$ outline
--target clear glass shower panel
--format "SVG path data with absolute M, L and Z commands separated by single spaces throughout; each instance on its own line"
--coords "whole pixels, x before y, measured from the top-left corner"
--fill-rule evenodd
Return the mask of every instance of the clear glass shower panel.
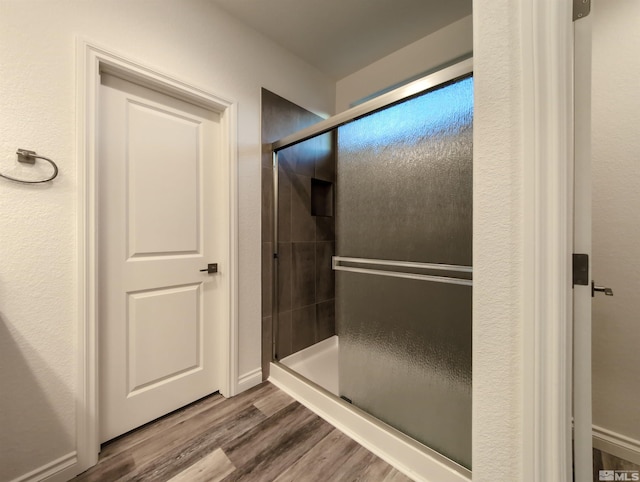
M 332 131 L 282 150 L 278 153 L 277 222 L 277 300 L 273 319 L 277 322 L 276 356 L 279 360 L 335 335 L 334 274 L 331 268 L 331 261 L 335 247 L 334 201 L 335 173 L 335 137 Z
M 385 422 L 466 467 L 471 469 L 471 348 L 472 156 L 473 79 L 466 77 L 344 125 L 338 129 L 336 216 L 336 321 L 339 338 L 340 376 L 340 395 Z

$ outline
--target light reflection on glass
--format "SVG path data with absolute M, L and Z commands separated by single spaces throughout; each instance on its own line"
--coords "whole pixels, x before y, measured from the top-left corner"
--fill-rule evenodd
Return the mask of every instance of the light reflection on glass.
M 426 95 L 414 98 L 370 115 L 368 121 L 366 129 L 362 129 L 356 122 L 342 126 L 340 130 L 342 139 L 340 147 L 341 151 L 359 150 L 365 143 L 369 149 L 376 148 L 381 149 L 398 142 L 406 145 L 420 142 L 422 138 L 438 135 L 456 134 L 463 128 L 471 123 L 473 114 L 473 95 L 469 95 L 473 90 L 473 78 L 469 77 L 430 92 Z
M 338 130 L 336 205 L 336 254 L 340 256 L 384 260 L 411 261 L 468 266 L 472 264 L 473 81 L 470 76 L 343 125 Z M 356 406 L 464 466 L 471 469 L 472 287 L 343 271 L 336 273 L 336 316 L 339 339 L 339 392 Z

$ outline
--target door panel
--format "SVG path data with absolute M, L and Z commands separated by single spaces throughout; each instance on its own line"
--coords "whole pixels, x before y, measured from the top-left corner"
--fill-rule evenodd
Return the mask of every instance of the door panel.
M 213 229 L 222 219 L 219 184 L 223 178 L 219 149 L 220 119 L 216 113 L 116 77 L 102 74 L 100 92 L 99 205 L 99 266 L 100 412 L 101 442 L 110 439 L 217 390 L 220 378 L 216 361 L 215 331 L 223 316 L 224 299 L 218 274 L 212 275 L 199 271 L 214 261 L 225 267 L 223 230 Z
M 159 384 L 202 368 L 201 350 L 202 314 L 200 309 L 201 283 L 192 286 L 155 290 L 139 293 L 128 293 L 128 309 L 127 332 L 129 367 L 128 373 L 130 393 L 154 385 Z
M 336 320 L 339 338 L 339 393 L 358 407 L 467 468 L 471 468 L 472 358 L 472 262 L 473 80 L 469 75 L 341 126 L 338 130 L 336 237 Z
M 128 221 L 130 237 L 130 256 L 175 253 L 197 253 L 199 249 L 199 187 L 200 182 L 199 159 L 199 134 L 201 123 L 175 113 L 130 101 L 128 105 L 129 130 L 127 134 L 130 140 L 128 170 L 129 186 Z M 170 139 L 170 142 L 147 142 L 150 131 L 157 138 Z
M 471 450 L 471 315 L 472 287 L 468 286 L 350 272 L 338 271 L 336 275 L 338 292 L 337 311 L 340 316 L 339 348 L 340 372 L 340 393 L 360 408 L 442 454 L 469 467 Z

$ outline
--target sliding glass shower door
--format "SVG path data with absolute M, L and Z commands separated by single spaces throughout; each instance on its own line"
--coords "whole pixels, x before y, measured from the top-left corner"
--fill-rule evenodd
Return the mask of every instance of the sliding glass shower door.
M 383 421 L 466 467 L 471 468 L 471 368 L 472 150 L 473 78 L 467 77 L 340 126 L 337 137 L 336 252 L 333 263 L 336 274 L 336 320 L 339 339 L 339 395 Z
M 272 306 L 274 359 L 292 371 L 470 470 L 471 466 L 472 331 L 472 169 L 473 85 L 470 61 L 462 62 L 272 143 L 274 185 Z

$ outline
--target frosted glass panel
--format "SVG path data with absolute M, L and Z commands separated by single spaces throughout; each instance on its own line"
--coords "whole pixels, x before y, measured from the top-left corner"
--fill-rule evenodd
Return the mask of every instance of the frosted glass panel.
M 347 272 L 336 272 L 338 296 L 336 308 L 339 324 L 340 395 L 349 398 L 353 404 L 466 467 L 471 466 L 471 287 Z
M 336 256 L 346 257 L 470 266 L 472 259 L 472 146 L 473 80 L 468 77 L 342 126 L 338 131 L 336 214 Z M 464 466 L 471 469 L 471 310 L 472 288 L 468 286 L 366 273 L 336 271 L 336 313 L 340 352 L 340 394 L 373 415 Z
M 408 260 L 463 265 L 471 265 L 472 185 L 472 79 L 468 78 L 339 127 L 338 133 L 338 155 L 337 226 L 339 255 L 379 259 Z

